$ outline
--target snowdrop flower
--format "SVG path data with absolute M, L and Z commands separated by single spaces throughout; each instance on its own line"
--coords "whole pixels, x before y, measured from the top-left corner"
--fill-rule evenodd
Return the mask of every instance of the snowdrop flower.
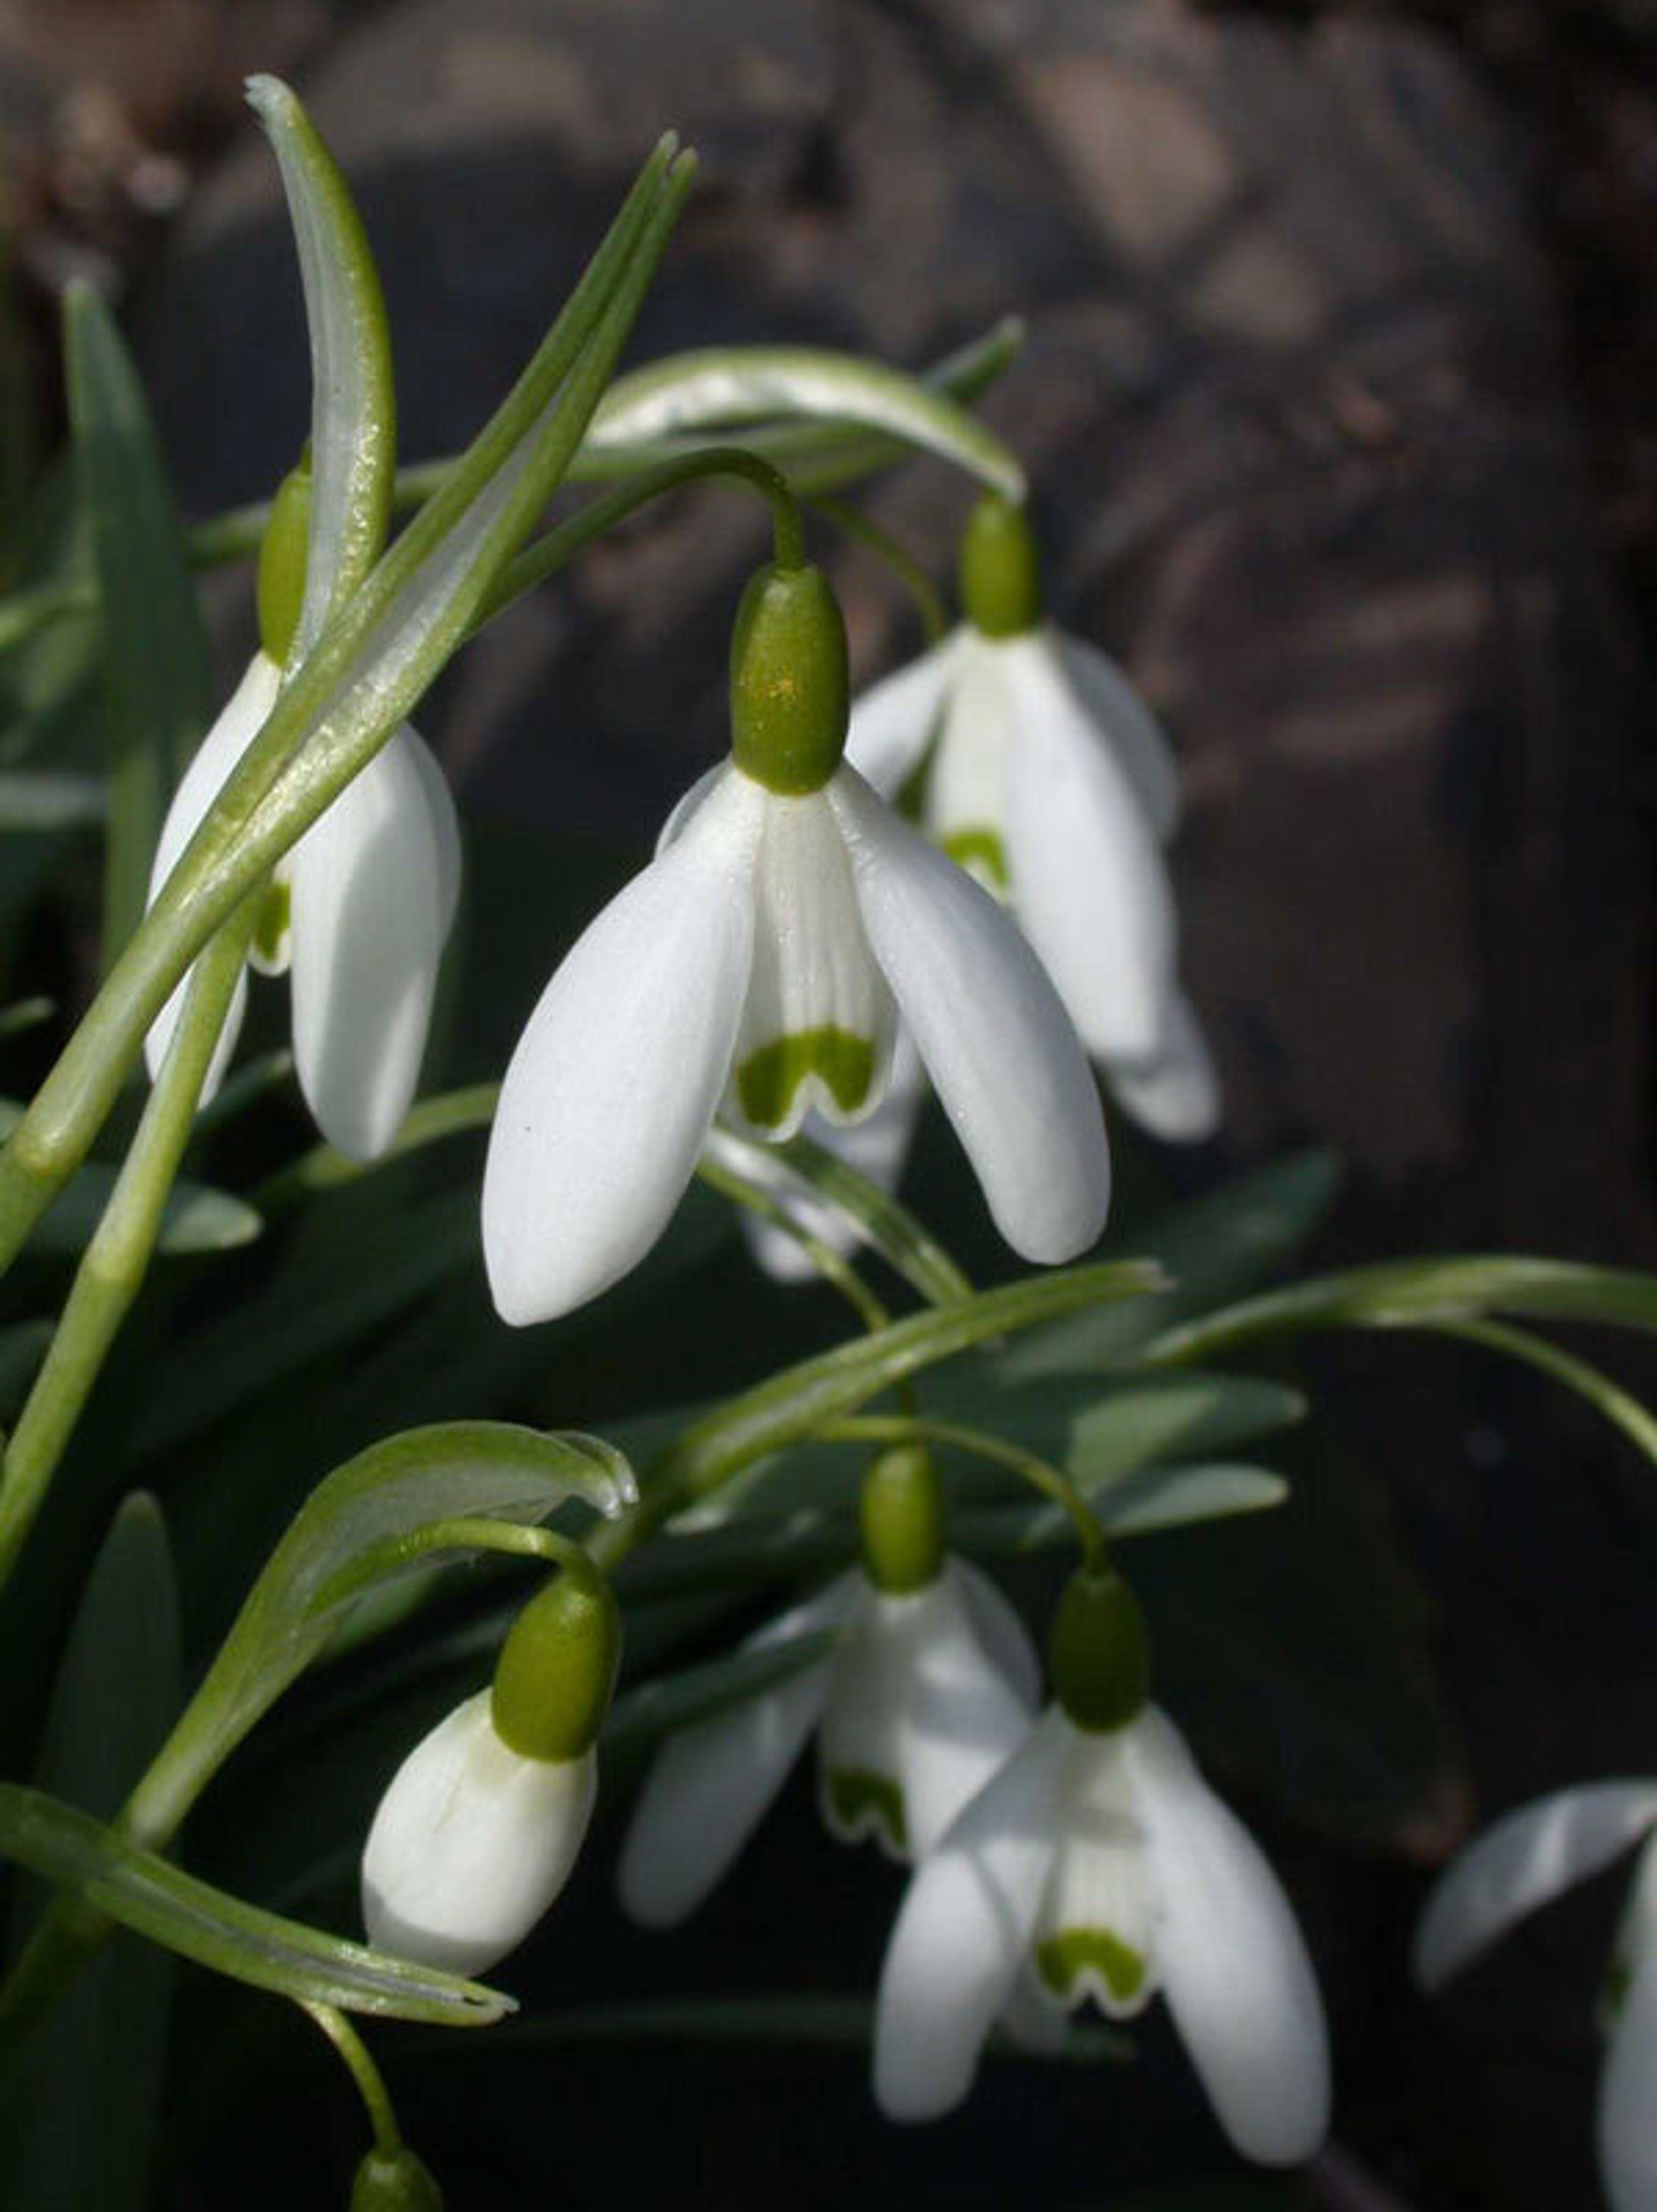
M 1657 1837 L 1657 1782 L 1618 1780 L 1568 1789 L 1522 1807 L 1502 1819 L 1458 1856 L 1431 1893 L 1417 1930 L 1413 1961 L 1418 1980 L 1434 1990 L 1523 1916 L 1605 1868 L 1643 1838 Z M 1657 2206 L 1657 1841 L 1647 1840 L 1641 1851 L 1612 1964 L 1606 2002 L 1610 2044 L 1599 2085 L 1596 2130 L 1599 2163 L 1607 2196 L 1616 2212 L 1653 2212 Z
M 365 1847 L 361 1869 L 361 1910 L 371 1943 L 396 1954 L 467 1976 L 484 1972 L 523 1941 L 562 1889 L 583 1842 L 597 1790 L 595 1741 L 610 1703 L 620 1645 L 619 1618 L 609 1588 L 593 1569 L 568 1568 L 519 1615 L 503 1648 L 493 1685 L 451 1711 L 404 1759 L 379 1804 Z
M 820 1805 L 829 1831 L 846 1843 L 871 1838 L 888 1856 L 904 1861 L 925 1854 L 1029 1729 L 1037 1689 L 1036 1661 L 1021 1622 L 990 1580 L 966 1561 L 944 1552 L 936 1479 L 923 1455 L 905 1449 L 882 1455 L 865 1483 L 863 1565 L 761 1630 L 744 1648 L 762 1651 L 827 1629 L 835 1632 L 831 1651 L 766 1690 L 675 1735 L 658 1755 L 637 1803 L 620 1863 L 620 1895 L 629 1915 L 647 1926 L 671 1926 L 693 1911 L 728 1870 L 816 1731 Z
M 874 2050 L 875 2094 L 889 2117 L 915 2121 L 943 2115 L 968 2094 L 983 2043 L 998 2018 L 1038 2046 L 1062 2026 L 1062 2012 L 1090 1997 L 1115 2019 L 1137 2014 L 1161 1989 L 1221 2124 L 1242 2154 L 1265 2164 L 1296 2164 L 1313 2153 L 1327 2128 L 1329 2073 L 1324 2015 L 1312 1969 L 1288 1903 L 1258 1846 L 1205 1783 L 1174 1723 L 1147 1701 L 1144 1637 L 1132 1597 L 1109 1571 L 1082 1569 L 1062 1601 L 1053 1640 L 1055 1701 L 1013 1754 L 961 1814 L 914 1875 L 894 1929 L 880 1982 Z
M 1115 665 L 1088 643 L 1063 635 L 1042 618 L 1035 542 L 1023 510 L 992 497 L 979 503 L 962 542 L 961 568 L 965 621 L 929 653 L 865 692 L 853 709 L 847 757 L 878 791 L 893 797 L 926 764 L 921 821 L 930 836 L 1010 905 L 1058 988 L 1082 1039 L 1125 1109 L 1156 1136 L 1192 1142 L 1212 1134 L 1220 1114 L 1217 1077 L 1195 1015 L 1178 986 L 1176 914 L 1160 847 L 1177 825 L 1180 801 L 1177 767 L 1162 731 Z
M 249 957 L 252 966 L 269 975 L 290 975 L 293 1044 L 299 1084 L 322 1134 L 339 1151 L 359 1161 L 375 1158 L 392 1142 L 416 1091 L 441 955 L 453 921 L 460 884 L 460 842 L 455 810 L 440 767 L 411 726 L 403 725 L 273 870 Z M 270 715 L 283 682 L 282 665 L 299 617 L 309 495 L 308 470 L 302 465 L 282 485 L 262 551 L 258 584 L 262 646 L 185 771 L 163 823 L 149 886 L 152 905 L 230 775 Z M 239 980 L 203 1090 L 203 1103 L 215 1093 L 239 1037 L 246 1000 L 246 974 Z M 164 1059 L 183 1008 L 187 977 L 159 1013 L 146 1038 L 146 1058 L 153 1079 Z
M 896 817 L 841 757 L 847 708 L 844 630 L 831 590 L 814 568 L 762 569 L 745 593 L 732 651 L 732 755 L 687 795 L 652 861 L 588 927 L 554 975 L 521 1037 L 506 1075 L 485 1166 L 483 1247 L 497 1310 L 514 1325 L 552 1318 L 595 1296 L 637 1263 L 667 1225 L 721 1103 L 762 1134 L 791 1135 L 813 1105 L 832 1121 L 853 1124 L 874 1113 L 888 1091 L 899 1013 L 968 1152 L 1003 1236 L 1027 1259 L 1067 1260 L 1096 1239 L 1108 1201 L 1108 1158 L 1096 1091 L 1072 1028 L 1038 962 L 982 890 Z

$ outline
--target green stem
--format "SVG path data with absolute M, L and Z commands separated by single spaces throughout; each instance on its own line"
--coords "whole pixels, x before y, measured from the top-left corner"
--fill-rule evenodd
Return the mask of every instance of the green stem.
M 393 2104 L 384 2081 L 364 2042 L 343 2014 L 332 2006 L 307 2002 L 300 2006 L 329 2039 L 351 2075 L 369 2120 L 376 2149 L 389 2156 L 402 2149 L 403 2141 Z
M 895 536 L 853 503 L 826 493 L 811 496 L 807 502 L 844 534 L 865 546 L 883 562 L 910 597 L 921 619 L 928 647 L 939 643 L 952 627 L 947 606 L 920 562 Z
M 0 1586 L 9 1575 L 117 1334 L 147 1274 L 167 1201 L 191 1133 L 197 1105 L 242 968 L 255 916 L 252 900 L 201 957 L 189 982 L 180 1019 L 104 1214 L 77 1269 L 64 1314 L 0 1465 Z
M 823 1441 L 878 1445 L 920 1442 L 966 1452 L 1016 1473 L 1047 1499 L 1061 1506 L 1074 1524 L 1085 1565 L 1102 1565 L 1108 1552 L 1103 1528 L 1068 1473 L 1021 1447 L 975 1428 L 913 1413 L 900 1417 L 857 1416 L 827 1424 L 815 1433 Z
M 744 1207 L 798 1243 L 824 1280 L 846 1299 L 867 1329 L 877 1330 L 889 1325 L 890 1314 L 848 1261 L 792 1214 L 770 1192 L 705 1155 L 697 1165 L 696 1175 L 706 1185 Z

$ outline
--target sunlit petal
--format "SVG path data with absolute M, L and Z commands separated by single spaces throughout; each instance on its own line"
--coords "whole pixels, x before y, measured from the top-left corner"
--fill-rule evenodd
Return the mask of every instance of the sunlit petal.
M 895 799 L 925 755 L 947 691 L 963 635 L 957 629 L 918 659 L 870 687 L 853 704 L 846 757 L 883 796 Z
M 1176 829 L 1182 807 L 1178 764 L 1162 728 L 1116 663 L 1084 639 L 1057 632 L 1053 635 L 1064 673 L 1101 736 L 1120 763 L 1158 840 L 1166 842 Z

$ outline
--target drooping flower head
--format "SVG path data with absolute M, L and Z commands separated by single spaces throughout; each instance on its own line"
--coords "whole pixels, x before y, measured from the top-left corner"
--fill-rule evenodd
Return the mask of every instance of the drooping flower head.
M 895 816 L 841 757 L 848 715 L 844 630 L 832 591 L 816 568 L 771 566 L 751 580 L 737 620 L 732 653 L 732 754 L 681 802 L 653 861 L 591 924 L 552 977 L 512 1057 L 492 1132 L 483 1195 L 484 1250 L 497 1309 L 513 1324 L 549 1319 L 592 1297 L 637 1263 L 667 1224 L 720 1105 L 762 1134 L 783 1138 L 814 1108 L 837 1124 L 873 1115 L 888 1092 L 899 1014 L 968 1152 L 1001 1232 L 1024 1257 L 1050 1263 L 1071 1257 L 1097 1237 L 1108 1201 L 1108 1161 L 1098 1098 L 1075 1033 L 1041 966 L 991 897 Z
M 1327 2040 L 1315 1980 L 1290 1906 L 1253 1839 L 1205 1784 L 1173 1722 L 1148 1702 L 1144 1635 L 1131 1594 L 1112 1572 L 1083 1567 L 1068 1587 L 1053 1638 L 1055 1700 L 1006 1762 L 962 1812 L 913 1876 L 888 1948 L 878 1996 L 874 2057 L 875 2094 L 890 2117 L 915 2121 L 942 2116 L 968 2093 L 984 2041 L 998 2021 L 1037 2047 L 1055 2039 L 1064 2012 L 1089 1997 L 1114 2018 L 1132 2017 L 1162 1992 L 1220 2123 L 1244 2155 L 1271 2165 L 1299 2162 L 1314 2149 L 1326 2130 L 1329 2094 Z
M 1657 2212 L 1657 1781 L 1622 1779 L 1564 1790 L 1508 1813 L 1456 1858 L 1430 1894 L 1416 1933 L 1413 1963 L 1418 1981 L 1435 1990 L 1522 1917 L 1605 1869 L 1637 1844 L 1642 1844 L 1607 1981 L 1605 2008 L 1610 2038 L 1599 2091 L 1596 2136 L 1600 2170 L 1613 2212 Z
M 516 1947 L 549 1907 L 567 1881 L 585 1837 L 597 1790 L 596 1738 L 610 1701 L 620 1647 L 620 1619 L 607 1584 L 596 1571 L 572 1564 L 519 1613 L 502 1650 L 492 1685 L 454 1709 L 404 1759 L 380 1800 L 363 1850 L 361 1909 L 371 1942 L 393 1952 L 464 1975 L 483 1972 Z
M 647 1925 L 672 1925 L 694 1910 L 729 1869 L 814 1732 L 817 1735 L 819 1801 L 829 1831 L 847 1843 L 871 1838 L 888 1856 L 905 1862 L 922 1856 L 1029 1730 L 1037 1689 L 1037 1663 L 1021 1622 L 986 1576 L 944 1548 L 937 1479 L 924 1455 L 903 1447 L 877 1460 L 863 1486 L 863 1564 L 757 1632 L 747 1648 L 762 1651 L 829 1630 L 830 1650 L 769 1688 L 675 1735 L 658 1755 L 635 1808 L 619 1869 L 622 1899 L 631 1916 Z
M 294 1062 L 301 1090 L 324 1136 L 348 1157 L 369 1160 L 386 1150 L 402 1123 L 416 1089 L 442 953 L 453 922 L 460 885 L 460 842 L 454 807 L 441 769 L 413 728 L 404 724 L 323 813 L 272 872 L 249 958 L 258 972 L 289 977 Z M 164 820 L 150 876 L 152 905 L 227 781 L 273 710 L 283 682 L 282 662 L 299 606 L 294 592 L 271 577 L 302 563 L 306 504 L 303 468 L 290 477 L 277 502 L 261 563 L 261 647 L 185 771 Z M 240 1035 L 246 1000 L 246 975 L 239 981 L 203 1089 L 203 1103 L 215 1092 Z M 145 1045 L 152 1077 L 160 1068 L 184 1006 L 187 976 L 152 1024 Z

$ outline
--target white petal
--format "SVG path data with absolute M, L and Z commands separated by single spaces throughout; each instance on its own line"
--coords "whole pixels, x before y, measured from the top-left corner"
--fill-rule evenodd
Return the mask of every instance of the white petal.
M 151 905 L 237 763 L 269 716 L 281 686 L 281 671 L 261 652 L 254 655 L 237 688 L 203 738 L 179 785 L 163 823 L 152 868 L 149 896 Z M 158 1015 L 146 1038 L 146 1060 L 152 1079 L 158 1072 L 182 1010 L 185 985 L 182 981 Z M 215 1093 L 240 1031 L 246 997 L 244 984 L 238 988 L 203 1091 L 203 1104 Z
M 964 1558 L 954 1557 L 953 1568 L 974 1631 L 994 1665 L 1028 1707 L 1034 1711 L 1041 1700 L 1041 1669 L 1040 1657 L 1023 1619 L 1005 1595 L 997 1583 L 976 1565 Z
M 963 635 L 943 725 L 926 786 L 923 818 L 927 833 L 998 897 L 1008 889 L 1005 840 L 1007 770 L 1010 745 L 1016 741 L 1015 701 L 1006 677 L 1006 644 L 968 629 Z
M 1120 762 L 1158 839 L 1166 843 L 1177 827 L 1181 810 L 1180 776 L 1176 760 L 1163 729 L 1115 662 L 1085 640 L 1064 634 L 1054 634 L 1064 674 L 1103 739 Z
M 1612 1781 L 1565 1790 L 1527 1804 L 1504 1816 L 1459 1855 L 1432 1890 L 1416 1930 L 1411 1959 L 1417 1978 L 1429 1989 L 1437 1987 L 1521 1917 L 1604 1869 L 1657 1823 L 1657 1784 L 1642 1781 Z
M 1169 1143 L 1194 1143 L 1206 1140 L 1217 1131 L 1221 1117 L 1221 1097 L 1217 1071 L 1193 1009 L 1182 993 L 1174 995 L 1160 1050 L 1151 1060 L 1140 1063 L 1112 1063 L 1104 1069 L 1108 1085 L 1122 1109 L 1150 1134 Z
M 922 760 L 939 714 L 965 633 L 957 629 L 923 655 L 864 691 L 853 704 L 845 756 L 883 796 L 895 799 Z
M 447 787 L 420 739 L 406 726 L 398 732 L 304 836 L 289 857 L 292 1020 L 296 1068 L 301 1089 L 322 1133 L 337 1149 L 355 1159 L 370 1160 L 388 1148 L 400 1127 L 417 1087 L 440 961 L 458 890 L 457 837 Z
M 1027 1259 L 1049 1263 L 1067 1260 L 1095 1242 L 1103 1224 L 1110 1190 L 1108 1155 L 1097 1092 L 1073 1029 L 1035 957 L 990 896 L 887 810 L 854 771 L 842 768 L 828 787 L 852 853 L 859 898 L 874 953 L 887 975 L 931 1079 L 974 1166 L 1001 1234 Z
M 483 1247 L 495 1304 L 503 1318 L 517 1326 L 554 1317 L 595 1296 L 637 1263 L 661 1233 L 689 1182 L 728 1073 L 749 974 L 754 927 L 750 876 L 758 815 L 738 779 L 729 777 L 681 840 L 652 862 L 591 924 L 555 974 L 521 1036 L 506 1077 L 490 1140 L 483 1193 Z
M 363 1852 L 362 1910 L 371 1943 L 398 1954 L 468 1976 L 484 1971 L 522 1941 L 560 1892 L 574 1862 L 587 1826 L 596 1790 L 596 1761 L 592 1752 L 568 1763 L 528 1759 L 510 1750 L 495 1733 L 487 1689 L 457 1708 L 416 1747 L 398 1769 L 379 1804 Z
M 1021 925 L 1046 965 L 1089 1053 L 1104 1060 L 1146 1061 L 1162 1050 L 1175 992 L 1176 924 L 1170 886 L 1156 842 L 1132 787 L 1065 682 L 1049 636 L 1040 632 L 1010 641 L 1002 647 L 1015 724 L 1006 769 L 1006 839 L 1012 898 Z
M 1020 2048 L 1036 2056 L 1055 2056 L 1065 2049 L 1069 2033 L 1067 2008 L 1047 1992 L 1034 1969 L 1028 1965 L 1018 1973 L 1001 2014 L 1000 2026 Z
M 1145 1838 L 1137 1813 L 1123 1735 L 1089 1735 L 1078 1731 L 1066 1770 L 1058 1821 L 1059 1845 L 1033 1936 L 1036 1966 L 1042 1984 L 1069 2006 L 1089 1996 L 1110 2017 L 1128 2018 L 1144 2009 L 1159 1981 Z
M 1601 2174 L 1613 2212 L 1657 2212 L 1657 1857 L 1648 1844 L 1642 1858 L 1632 1909 L 1640 1928 L 1627 1962 L 1630 1977 L 1612 2030 L 1598 2098 L 1596 2132 Z
M 933 1848 L 956 1816 L 997 1771 L 1029 1731 L 1034 1706 L 1017 1693 L 980 1639 L 954 1561 L 924 1590 L 899 1596 L 871 1592 L 840 1638 L 820 1739 L 823 1810 L 831 1829 L 848 1842 L 872 1834 L 891 1857 L 920 1857 Z
M 762 830 L 754 874 L 755 933 L 751 975 L 735 1054 L 731 1105 L 750 1124 L 780 1139 L 796 1133 L 812 1106 L 830 1120 L 851 1123 L 876 1109 L 887 1084 L 895 1019 L 891 997 L 865 939 L 844 840 L 827 797 L 821 792 L 797 799 L 762 793 Z
M 911 1881 L 886 1953 L 878 1993 L 874 2044 L 874 2087 L 880 2106 L 891 2118 L 918 2120 L 940 2116 L 962 2100 L 970 2087 L 985 2038 L 1015 1990 L 1053 1856 L 1054 1814 L 1071 1732 L 1061 1715 L 1049 1711 L 986 1788 L 968 1806 Z
M 900 1028 L 895 1038 L 886 1095 L 871 1115 L 851 1125 L 833 1123 L 815 1114 L 808 1115 L 802 1133 L 835 1154 L 883 1190 L 895 1192 L 901 1177 L 927 1092 L 925 1074 L 908 1031 Z M 813 1188 L 777 1162 L 771 1192 L 816 1237 L 845 1255 L 864 1242 L 859 1226 L 845 1212 L 816 1195 Z M 817 1269 L 800 1244 L 780 1228 L 744 1210 L 740 1223 L 755 1259 L 773 1279 L 788 1284 L 818 1280 Z
M 1327 2039 L 1320 1996 L 1297 1923 L 1274 1874 L 1244 1826 L 1206 1786 L 1173 1724 L 1152 1708 L 1123 1733 L 1139 1815 L 1145 1832 L 1164 1989 L 1178 2027 L 1222 2124 L 1242 2154 L 1267 2164 L 1294 2164 L 1309 2157 L 1327 2131 L 1330 2095 Z
M 826 1656 L 751 1698 L 744 1699 L 671 1736 L 658 1753 L 635 1804 L 619 1864 L 617 1886 L 623 1907 L 635 1921 L 652 1928 L 674 1925 L 695 1910 L 727 1871 L 780 1788 L 822 1713 L 828 1693 L 831 1661 Z M 761 1650 L 838 1624 L 853 1604 L 862 1577 L 849 1574 L 748 1638 L 744 1650 Z

